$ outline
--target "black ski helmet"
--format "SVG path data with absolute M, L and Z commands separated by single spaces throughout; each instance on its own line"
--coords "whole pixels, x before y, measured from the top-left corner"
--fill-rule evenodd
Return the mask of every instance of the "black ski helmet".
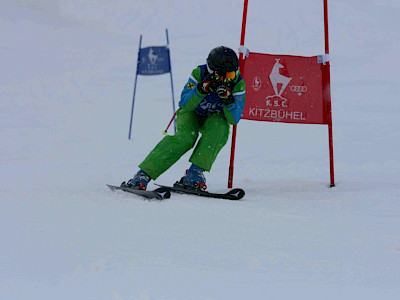
M 216 71 L 222 73 L 237 71 L 239 66 L 238 62 L 238 58 L 235 52 L 231 49 L 227 47 L 221 46 L 213 49 L 209 54 L 207 60 L 207 65 L 212 71 Z

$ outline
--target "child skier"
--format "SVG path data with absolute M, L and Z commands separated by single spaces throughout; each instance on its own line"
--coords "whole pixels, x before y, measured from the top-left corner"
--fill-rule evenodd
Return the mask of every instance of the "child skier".
M 240 121 L 245 102 L 245 83 L 238 69 L 238 57 L 232 49 L 221 46 L 214 49 L 209 53 L 206 64 L 199 66 L 192 71 L 191 75 L 182 92 L 177 113 L 177 132 L 172 136 L 167 136 L 162 139 L 139 166 L 140 169 L 134 177 L 127 182 L 128 186 L 138 189 L 146 190 L 148 184 L 151 179 L 155 180 L 185 154 L 189 150 L 194 147 L 200 132 L 201 136 L 189 160 L 192 164 L 180 181 L 181 184 L 194 189 L 206 190 L 206 180 L 203 174 L 204 170 L 209 172 L 218 154 L 228 140 L 229 130 L 229 124 L 235 125 Z

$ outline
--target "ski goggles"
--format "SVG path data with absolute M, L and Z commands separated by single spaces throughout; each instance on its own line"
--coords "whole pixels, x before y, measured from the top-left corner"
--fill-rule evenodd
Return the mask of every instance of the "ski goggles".
M 217 71 L 212 70 L 207 63 L 207 68 L 210 74 L 215 72 L 222 80 L 224 79 L 233 80 L 236 76 L 236 71 L 225 72 L 216 70 Z
M 224 77 L 227 79 L 233 80 L 236 76 L 236 72 L 234 71 L 230 71 L 232 72 L 226 72 Z
M 234 71 L 228 72 L 212 71 L 216 73 L 221 80 L 226 80 L 224 79 L 233 80 L 236 76 L 236 72 Z

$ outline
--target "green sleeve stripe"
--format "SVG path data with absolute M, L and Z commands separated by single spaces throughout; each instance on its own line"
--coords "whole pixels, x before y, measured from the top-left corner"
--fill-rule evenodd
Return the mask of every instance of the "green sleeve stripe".
M 190 76 L 190 78 L 194 83 L 198 84 L 198 80 L 196 80 L 196 78 L 192 76 Z
M 225 117 L 227 119 L 228 123 L 234 125 L 236 124 L 231 111 L 232 110 L 228 110 L 230 109 L 224 106 L 223 108 Z
M 201 72 L 200 67 L 196 67 L 198 68 L 194 69 L 191 75 L 192 78 L 196 83 L 201 81 Z

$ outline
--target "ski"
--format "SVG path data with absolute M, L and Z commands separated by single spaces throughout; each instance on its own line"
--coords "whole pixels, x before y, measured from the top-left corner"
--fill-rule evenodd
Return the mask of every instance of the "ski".
M 151 199 L 163 200 L 166 199 L 170 198 L 171 195 L 170 190 L 162 187 L 150 191 L 146 190 L 141 190 L 132 188 L 128 186 L 127 186 L 125 182 L 123 182 L 120 186 L 116 186 L 107 184 L 108 187 L 113 191 L 122 190 L 122 191 L 138 195 L 150 200 Z
M 156 185 L 166 189 L 172 192 L 183 194 L 187 194 L 199 196 L 203 197 L 214 198 L 229 200 L 239 200 L 244 197 L 245 193 L 246 192 L 242 189 L 238 188 L 232 189 L 225 193 L 214 193 L 183 186 L 178 182 L 171 186 L 167 186 L 161 185 L 156 183 Z

